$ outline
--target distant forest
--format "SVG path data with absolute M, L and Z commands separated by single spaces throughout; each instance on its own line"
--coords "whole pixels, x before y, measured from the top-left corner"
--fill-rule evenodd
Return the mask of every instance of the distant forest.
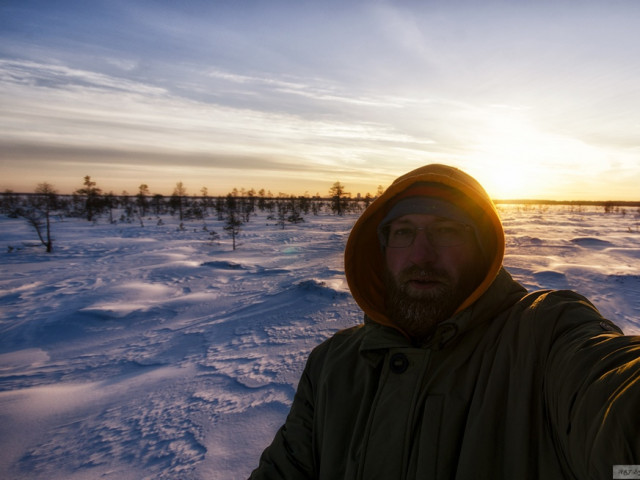
M 297 196 L 280 194 L 276 197 L 261 190 L 234 190 L 225 196 L 209 196 L 205 187 L 199 196 L 188 195 L 182 182 L 178 182 L 171 196 L 152 194 L 146 184 L 141 184 L 136 195 L 104 193 L 90 177 L 85 175 L 83 186 L 70 195 L 58 194 L 54 186 L 45 182 L 38 185 L 33 193 L 16 193 L 9 191 L 0 194 L 0 212 L 12 218 L 23 218 L 34 228 L 41 243 L 51 252 L 53 247 L 53 239 L 51 229 L 52 221 L 66 217 L 81 217 L 90 222 L 97 222 L 100 217 L 111 223 L 129 223 L 138 222 L 142 228 L 146 222 L 155 220 L 158 224 L 162 224 L 161 216 L 170 215 L 179 218 L 181 228 L 184 220 L 195 220 L 213 217 L 224 222 L 224 230 L 232 237 L 234 250 L 237 236 L 244 224 L 250 221 L 257 211 L 267 212 L 268 217 L 284 229 L 286 225 L 304 222 L 304 215 L 328 212 L 337 215 L 362 212 L 375 198 L 370 195 L 352 198 L 341 182 L 335 182 L 330 188 L 326 197 Z
M 594 206 L 599 206 L 604 207 L 606 212 L 609 208 L 621 207 L 640 207 L 640 201 L 610 201 L 612 200 L 602 201 L 576 200 L 560 200 L 528 199 L 495 199 L 492 201 L 496 204 L 532 205 L 547 205 L 551 206 L 555 205 Z
M 0 193 L 0 212 L 9 215 L 20 214 L 22 209 L 37 208 L 48 208 L 70 217 L 85 217 L 89 221 L 106 214 L 111 222 L 118 221 L 113 216 L 115 210 L 123 210 L 122 214 L 127 218 L 132 218 L 166 214 L 179 215 L 180 219 L 203 218 L 213 213 L 221 215 L 230 210 L 237 211 L 247 217 L 256 209 L 263 210 L 272 210 L 281 205 L 287 205 L 289 210 L 316 213 L 327 207 L 337 215 L 364 209 L 376 198 L 369 194 L 353 198 L 342 183 L 336 182 L 330 187 L 326 196 L 297 196 L 280 193 L 276 196 L 269 192 L 234 188 L 231 192 L 223 196 L 209 196 L 206 186 L 202 188 L 200 195 L 190 195 L 181 181 L 177 183 L 171 196 L 152 194 L 146 184 L 140 184 L 138 194 L 123 193 L 119 195 L 112 192 L 104 193 L 89 176 L 85 176 L 83 186 L 71 194 L 58 194 L 54 186 L 46 182 L 38 184 L 33 192 L 17 193 L 10 190 Z M 378 195 L 384 190 L 379 186 Z
M 161 216 L 169 214 L 178 218 L 182 227 L 183 220 L 195 220 L 213 217 L 224 222 L 224 230 L 232 237 L 234 250 L 236 246 L 236 238 L 242 227 L 258 211 L 267 212 L 268 217 L 284 229 L 286 225 L 304 222 L 304 215 L 317 215 L 322 212 L 338 215 L 362 212 L 376 198 L 368 194 L 353 198 L 342 183 L 336 182 L 329 188 L 325 197 L 315 196 L 273 195 L 269 192 L 240 189 L 236 189 L 224 196 L 209 196 L 206 188 L 202 188 L 199 196 L 189 195 L 182 182 L 177 183 L 171 196 L 152 194 L 146 184 L 140 185 L 138 193 L 133 195 L 125 194 L 104 193 L 89 176 L 85 176 L 83 186 L 70 195 L 58 194 L 54 186 L 46 182 L 38 184 L 34 192 L 26 193 L 15 193 L 11 191 L 0 192 L 0 212 L 12 218 L 23 218 L 34 228 L 41 242 L 50 253 L 53 245 L 51 226 L 52 220 L 67 217 L 80 217 L 95 223 L 100 217 L 111 223 L 129 223 L 138 222 L 142 227 L 154 217 L 161 225 Z M 495 200 L 496 204 L 513 204 L 526 206 L 539 205 L 545 206 L 562 205 L 578 208 L 584 206 L 602 206 L 605 213 L 626 213 L 626 207 L 637 207 L 640 215 L 640 202 L 610 201 L 572 201 L 526 200 Z M 384 190 L 381 185 L 375 195 L 381 195 Z

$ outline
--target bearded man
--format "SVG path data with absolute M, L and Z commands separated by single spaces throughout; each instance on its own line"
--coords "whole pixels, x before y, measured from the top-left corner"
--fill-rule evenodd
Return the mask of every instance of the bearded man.
M 339 332 L 313 350 L 307 362 L 287 420 L 263 455 L 251 479 L 546 479 L 610 479 L 616 467 L 640 465 L 640 337 L 626 336 L 583 297 L 571 291 L 543 291 L 528 293 L 502 266 L 505 242 L 502 225 L 492 201 L 477 181 L 458 169 L 442 165 L 427 165 L 398 178 L 362 215 L 353 227 L 345 251 L 345 272 L 352 295 L 364 312 L 364 324 Z

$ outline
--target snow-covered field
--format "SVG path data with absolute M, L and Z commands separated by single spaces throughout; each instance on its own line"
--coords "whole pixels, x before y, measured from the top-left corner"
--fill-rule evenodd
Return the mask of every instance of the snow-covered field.
M 76 218 L 54 224 L 54 253 L 46 254 L 25 221 L 0 217 L 0 310 L 0 479 L 245 479 L 285 417 L 308 352 L 336 330 L 361 322 L 361 315 L 349 295 L 343 276 L 342 253 L 355 216 L 309 215 L 304 223 L 280 229 L 260 213 L 241 231 L 241 244 L 235 252 L 219 221 L 188 221 L 182 231 L 171 217 L 163 217 L 164 224 L 92 224 Z M 600 310 L 630 334 L 640 334 L 640 221 L 634 208 L 626 214 L 605 214 L 601 208 L 500 206 L 508 237 L 506 267 L 528 288 L 572 288 L 587 296 Z M 210 230 L 220 233 L 220 242 L 210 242 Z

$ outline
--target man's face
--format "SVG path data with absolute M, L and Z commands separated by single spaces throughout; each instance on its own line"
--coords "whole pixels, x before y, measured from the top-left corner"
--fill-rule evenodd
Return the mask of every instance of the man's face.
M 482 280 L 486 272 L 486 263 L 483 258 L 472 228 L 464 229 L 461 234 L 461 242 L 439 241 L 432 235 L 430 240 L 426 230 L 440 229 L 441 224 L 446 230 L 453 222 L 433 215 L 419 214 L 413 214 L 400 217 L 392 222 L 389 227 L 392 236 L 395 231 L 400 236 L 406 231 L 419 228 L 411 245 L 403 247 L 386 247 L 385 252 L 386 267 L 387 305 L 388 314 L 394 322 L 417 341 L 424 341 L 433 331 L 437 324 L 449 318 L 457 308 L 472 292 Z M 452 245 L 434 245 L 433 243 L 455 243 Z

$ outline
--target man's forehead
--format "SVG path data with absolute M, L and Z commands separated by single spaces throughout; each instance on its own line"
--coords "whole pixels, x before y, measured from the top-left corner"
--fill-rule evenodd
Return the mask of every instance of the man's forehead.
M 426 224 L 438 222 L 454 222 L 455 220 L 446 217 L 429 214 L 408 214 L 397 218 L 392 221 L 389 225 L 406 224 Z

